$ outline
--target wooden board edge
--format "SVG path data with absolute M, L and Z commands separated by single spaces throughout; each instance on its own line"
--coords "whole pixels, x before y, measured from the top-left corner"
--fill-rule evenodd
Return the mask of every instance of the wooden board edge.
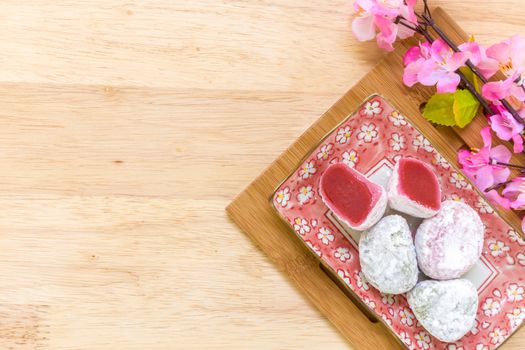
M 439 152 L 445 155 L 447 159 L 457 166 L 456 153 L 459 147 L 465 145 L 465 135 L 461 130 L 436 128 L 423 118 L 419 110 L 419 104 L 428 99 L 433 92 L 432 89 L 423 87 L 411 88 L 404 86 L 398 76 L 392 77 L 389 65 L 393 63 L 401 66 L 402 59 L 392 59 L 393 55 L 398 55 L 416 43 L 417 39 L 410 39 L 396 44 L 396 50 L 378 63 L 370 73 L 366 75 L 305 131 L 243 191 L 226 207 L 227 214 L 241 229 L 270 259 L 274 264 L 294 281 L 298 288 L 336 327 L 350 343 L 360 349 L 371 349 L 384 348 L 393 349 L 402 348 L 395 337 L 390 336 L 385 327 L 370 322 L 319 266 L 317 261 L 311 259 L 312 255 L 306 248 L 302 242 L 289 232 L 289 227 L 280 223 L 273 222 L 278 216 L 270 205 L 269 199 L 274 190 L 293 170 L 318 141 L 348 115 L 355 110 L 372 91 L 360 88 L 362 84 L 368 84 L 381 90 L 381 84 L 370 77 L 372 72 L 379 71 L 387 77 L 387 82 L 391 83 L 410 101 L 410 105 L 389 94 L 382 94 L 396 109 L 406 113 L 416 128 L 422 130 Z M 286 252 L 288 261 L 282 261 L 283 257 L 271 249 L 280 247 L 265 239 L 265 234 L 271 234 L 271 229 L 279 230 L 287 242 Z M 441 8 L 436 8 L 434 12 L 437 20 L 458 29 L 466 36 Z M 250 227 L 245 221 L 246 217 L 257 218 L 266 225 L 271 222 L 270 228 L 261 233 L 261 227 Z M 326 298 L 321 299 L 317 296 L 321 288 Z M 383 338 L 378 341 L 371 342 L 371 338 Z M 362 338 L 362 332 L 368 333 L 368 337 Z M 449 140 L 454 137 L 451 147 Z M 326 302 L 328 296 L 331 303 Z M 348 326 L 352 321 L 352 327 Z

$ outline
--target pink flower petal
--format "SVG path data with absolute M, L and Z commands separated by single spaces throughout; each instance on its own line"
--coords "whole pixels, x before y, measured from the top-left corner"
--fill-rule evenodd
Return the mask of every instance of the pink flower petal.
M 491 147 L 492 142 L 492 138 L 491 131 L 490 127 L 484 127 L 480 132 L 484 145 L 484 147 Z
M 516 73 L 511 76 L 506 79 L 507 80 L 486 83 L 482 88 L 482 96 L 491 101 L 495 101 L 499 100 L 504 99 L 510 96 L 513 96 L 517 98 L 521 101 L 525 100 L 525 92 L 522 87 L 518 86 L 515 82 L 519 77 L 519 74 Z
M 492 186 L 495 184 L 494 180 L 493 171 L 491 167 L 489 166 L 485 166 L 476 172 L 475 179 L 474 181 L 477 187 L 482 191 L 483 191 Z
M 510 201 L 506 198 L 501 196 L 497 191 L 493 190 L 490 191 L 485 193 L 486 198 L 492 203 L 496 204 L 506 209 L 510 209 Z
M 379 30 L 379 32 L 376 38 L 378 46 L 383 49 L 387 51 L 393 51 L 394 49 L 392 44 L 395 42 L 397 35 L 397 27 L 392 21 L 387 18 L 376 15 L 374 19 L 376 25 Z
M 448 93 L 455 92 L 460 81 L 460 78 L 458 74 L 454 73 L 448 73 L 438 81 L 437 86 L 437 92 L 440 93 Z
M 384 1 L 373 0 L 373 5 L 371 11 L 376 17 L 382 17 L 392 22 L 397 16 L 401 14 L 401 1 L 397 4 L 388 4 Z
M 494 184 L 498 184 L 506 182 L 511 174 L 510 169 L 506 168 L 502 168 L 494 167 L 493 170 L 493 174 Z
M 458 153 L 458 161 L 461 166 L 462 164 L 462 169 L 465 174 L 471 179 L 474 179 L 475 174 L 478 168 L 474 166 L 473 162 L 472 161 L 472 154 L 470 151 L 466 150 L 460 150 Z
M 521 177 L 513 179 L 513 180 L 502 192 L 503 196 L 510 201 L 510 206 L 512 209 L 516 209 L 520 210 L 525 208 L 525 204 L 524 179 Z
M 405 18 L 410 22 L 414 24 L 418 23 L 417 17 L 415 13 L 413 5 L 407 3 L 407 5 L 402 5 L 400 8 L 400 15 Z M 412 33 L 413 35 L 413 30 Z
M 405 66 L 409 64 L 417 61 L 421 59 L 421 49 L 419 45 L 417 45 L 412 47 L 404 54 L 403 61 Z
M 503 189 L 502 194 L 506 197 L 514 197 L 516 196 L 524 190 L 522 190 L 524 183 L 523 178 L 514 178 L 510 184 L 506 185 L 507 186 Z
M 520 101 L 524 101 L 525 99 L 525 90 L 520 86 L 514 83 L 510 88 L 509 90 L 510 94 L 509 95 L 513 96 L 520 100 Z M 516 80 L 518 78 L 517 76 Z
M 354 3 L 354 8 L 358 13 L 360 9 L 366 13 L 371 13 L 372 10 L 374 6 L 376 0 L 356 0 Z
M 433 86 L 442 78 L 446 75 L 446 73 L 438 69 L 439 67 L 435 61 L 431 60 L 428 60 L 424 62 L 423 61 L 420 72 L 418 74 L 418 79 L 421 84 L 428 86 Z
M 499 145 L 495 147 L 490 151 L 490 158 L 491 158 L 500 162 L 507 163 L 510 161 L 512 154 L 504 145 Z
M 352 30 L 354 34 L 359 41 L 366 41 L 371 40 L 375 37 L 376 33 L 374 19 L 372 15 L 364 17 L 357 17 L 353 20 L 352 25 Z
M 422 42 L 424 43 L 420 43 L 421 53 L 422 58 L 429 59 L 431 56 L 431 44 L 428 42 Z
M 448 66 L 448 70 L 451 72 L 455 71 L 461 67 L 465 65 L 465 63 L 469 56 L 469 54 L 461 52 L 457 53 L 455 53 L 447 60 Z
M 414 86 L 418 81 L 418 73 L 420 72 L 422 64 L 425 60 L 421 59 L 420 60 L 409 64 L 406 66 L 403 75 L 403 80 L 404 84 L 410 87 Z
M 519 75 L 525 72 L 525 37 L 517 35 L 498 44 L 494 45 L 487 49 L 487 57 L 497 60 L 504 68 L 503 70 L 506 75 L 510 76 L 516 73 Z
M 482 93 L 483 97 L 490 101 L 497 101 L 506 97 L 508 90 L 504 85 L 502 81 L 499 81 L 495 82 L 489 82 L 482 86 Z
M 432 43 L 431 48 L 432 58 L 437 62 L 442 62 L 444 57 L 449 55 L 452 53 L 452 49 L 442 40 L 441 39 L 437 39 Z
M 499 62 L 506 62 L 509 60 L 510 56 L 510 47 L 509 43 L 505 42 L 504 42 L 497 44 L 493 45 L 487 49 L 487 55 L 488 57 L 496 60 Z
M 480 45 L 476 42 L 468 42 L 459 46 L 460 50 L 464 52 L 468 52 L 470 55 L 469 59 L 478 69 L 483 76 L 488 79 L 494 75 L 499 69 L 499 64 L 497 60 L 487 57 L 486 50 L 483 46 Z
M 499 138 L 503 140 L 508 141 L 514 137 L 522 132 L 524 127 L 521 123 L 517 122 L 510 113 L 503 108 L 502 110 L 498 105 L 497 107 L 501 112 L 490 117 L 489 118 L 491 127 L 496 133 Z
M 477 66 L 478 69 L 483 76 L 487 79 L 491 78 L 499 69 L 499 65 L 497 61 L 493 59 L 487 58 L 481 60 Z
M 514 153 L 519 153 L 523 152 L 524 148 L 523 143 L 523 139 L 521 135 L 522 134 L 517 134 L 512 137 L 513 141 L 513 149 Z
M 512 49 L 511 53 L 514 67 L 517 72 L 523 73 L 525 69 L 525 36 L 515 35 L 510 40 Z
M 470 163 L 471 151 L 465 149 L 461 149 L 463 150 L 458 151 L 458 161 L 460 165 L 465 166 L 469 165 Z
M 398 25 L 397 26 L 397 36 L 401 39 L 406 39 L 413 36 L 415 33 L 414 31 L 404 26 Z
M 458 47 L 461 51 L 470 53 L 469 59 L 474 65 L 478 65 L 480 62 L 482 58 L 481 49 L 478 43 L 473 41 L 470 41 L 460 45 Z

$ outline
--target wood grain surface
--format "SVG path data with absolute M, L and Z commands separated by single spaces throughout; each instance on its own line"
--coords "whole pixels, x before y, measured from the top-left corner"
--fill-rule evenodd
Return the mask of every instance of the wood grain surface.
M 163 1 L 72 1 L 29 0 L 0 2 L 0 169 L 0 349 L 195 349 L 240 348 L 263 349 L 347 349 L 351 345 L 242 232 L 227 217 L 224 207 L 328 108 L 385 55 L 371 43 L 357 43 L 349 30 L 350 2 L 313 0 Z M 486 44 L 523 31 L 522 1 L 435 0 L 467 31 Z M 525 343 L 524 337 L 511 339 L 506 348 L 521 349 Z

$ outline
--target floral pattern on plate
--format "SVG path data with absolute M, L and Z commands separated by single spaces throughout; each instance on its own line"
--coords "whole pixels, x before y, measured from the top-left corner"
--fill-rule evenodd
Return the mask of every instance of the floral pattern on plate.
M 496 349 L 521 325 L 525 318 L 525 242 L 520 235 L 509 226 L 478 193 L 466 178 L 435 150 L 431 143 L 382 97 L 374 94 L 358 110 L 327 135 L 287 180 L 279 186 L 272 199 L 273 204 L 279 214 L 305 243 L 369 308 L 399 339 L 408 349 Z M 481 260 L 465 277 L 471 280 L 478 287 L 479 303 L 475 327 L 455 344 L 443 343 L 434 338 L 415 320 L 404 295 L 387 295 L 381 293 L 368 284 L 360 268 L 357 244 L 358 238 L 334 217 L 320 198 L 318 192 L 319 177 L 331 163 L 343 162 L 372 178 L 383 176 L 390 171 L 400 156 L 415 157 L 433 166 L 442 187 L 443 200 L 448 199 L 463 201 L 478 211 L 486 227 L 484 248 Z

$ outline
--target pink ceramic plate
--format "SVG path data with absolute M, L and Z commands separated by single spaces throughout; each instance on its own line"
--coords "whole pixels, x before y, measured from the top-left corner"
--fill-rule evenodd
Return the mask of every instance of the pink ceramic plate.
M 273 198 L 273 204 L 280 215 L 313 252 L 378 316 L 409 349 L 466 349 L 485 350 L 498 348 L 519 326 L 525 317 L 525 256 L 524 252 L 525 241 L 494 211 L 465 178 L 434 149 L 431 143 L 382 97 L 374 95 L 363 104 L 361 108 L 330 133 L 287 180 L 277 189 Z M 359 234 L 346 227 L 336 219 L 318 196 L 319 177 L 330 163 L 343 162 L 355 168 L 376 182 L 385 185 L 399 156 L 415 157 L 432 165 L 441 183 L 443 198 L 464 201 L 477 210 L 486 226 L 485 243 L 482 257 L 476 266 L 464 276 L 477 285 L 479 296 L 479 307 L 474 328 L 455 344 L 443 343 L 432 337 L 417 321 L 409 308 L 404 295 L 384 295 L 369 285 L 361 272 L 357 246 Z M 417 225 L 417 221 L 413 219 L 410 224 Z

